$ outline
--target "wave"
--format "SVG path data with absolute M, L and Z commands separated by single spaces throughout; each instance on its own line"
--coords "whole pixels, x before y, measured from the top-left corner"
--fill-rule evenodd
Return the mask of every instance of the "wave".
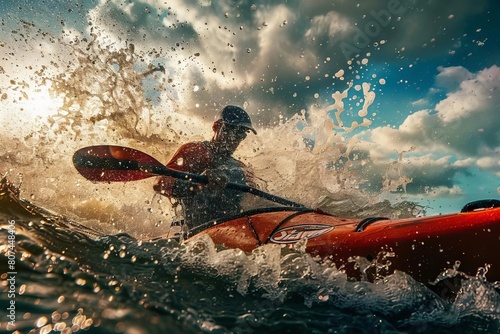
M 185 333 L 214 332 L 218 333 L 241 332 L 326 332 L 334 327 L 341 333 L 364 332 L 474 332 L 492 333 L 500 329 L 500 297 L 493 284 L 476 277 L 460 282 L 458 287 L 447 286 L 448 291 L 434 291 L 402 272 L 396 272 L 372 282 L 351 280 L 332 262 L 318 260 L 301 251 L 300 247 L 291 250 L 274 245 L 265 245 L 250 253 L 215 245 L 208 236 L 184 243 L 166 239 L 141 240 L 124 233 L 106 234 L 19 198 L 19 190 L 4 178 L 1 183 L 0 200 L 0 233 L 2 258 L 7 259 L 9 222 L 15 221 L 16 311 L 16 329 L 43 332 L 93 329 L 102 332 L 162 332 Z M 7 287 L 3 285 L 0 300 L 7 305 Z M 6 261 L 2 261 L 2 280 L 7 277 Z M 447 293 L 455 289 L 452 297 Z M 2 322 L 3 329 L 9 323 Z

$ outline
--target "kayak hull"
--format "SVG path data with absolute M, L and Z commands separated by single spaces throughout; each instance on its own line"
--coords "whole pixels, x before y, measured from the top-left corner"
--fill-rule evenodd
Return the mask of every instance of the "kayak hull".
M 344 269 L 350 277 L 372 279 L 378 275 L 390 274 L 396 270 L 404 271 L 418 281 L 425 283 L 433 282 L 440 273 L 459 264 L 458 269 L 464 275 L 475 276 L 479 268 L 490 268 L 485 277 L 490 281 L 500 281 L 500 260 L 498 254 L 500 247 L 500 208 L 490 208 L 445 215 L 397 220 L 392 220 L 376 217 L 362 220 L 341 218 L 317 211 L 282 208 L 280 211 L 248 212 L 227 221 L 215 222 L 203 227 L 192 238 L 196 238 L 202 235 L 209 235 L 214 242 L 229 248 L 238 248 L 249 253 L 261 245 L 272 243 L 291 247 L 301 240 L 307 239 L 305 250 L 312 255 L 330 259 L 340 268 Z

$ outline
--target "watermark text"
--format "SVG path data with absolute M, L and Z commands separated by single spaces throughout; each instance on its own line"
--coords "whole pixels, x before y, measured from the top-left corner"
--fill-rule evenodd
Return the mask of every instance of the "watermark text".
M 7 266 L 8 270 L 6 274 L 7 288 L 7 297 L 9 301 L 6 309 L 7 313 L 6 316 L 8 319 L 7 329 L 11 329 L 15 328 L 16 324 L 16 274 L 17 276 L 16 267 L 16 239 L 15 224 L 15 220 L 9 220 L 8 223 L 7 248 Z

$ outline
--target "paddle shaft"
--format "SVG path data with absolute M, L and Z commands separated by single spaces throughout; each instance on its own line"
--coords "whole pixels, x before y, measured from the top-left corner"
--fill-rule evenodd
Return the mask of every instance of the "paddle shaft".
M 151 171 L 149 170 L 150 166 L 145 166 L 141 167 L 142 171 L 151 173 L 157 175 L 169 176 L 175 178 L 187 180 L 190 182 L 205 184 L 208 182 L 208 178 L 206 176 L 202 175 L 184 172 L 170 169 L 162 165 L 160 166 L 153 166 Z M 288 200 L 268 193 L 247 185 L 229 182 L 226 186 L 226 188 L 230 189 L 249 193 L 269 200 L 277 203 L 289 206 L 296 207 L 303 207 L 303 205 Z

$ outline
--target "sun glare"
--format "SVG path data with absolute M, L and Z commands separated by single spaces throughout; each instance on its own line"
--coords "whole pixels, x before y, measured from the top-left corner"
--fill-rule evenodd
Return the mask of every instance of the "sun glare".
M 0 122 L 4 127 L 4 134 L 17 136 L 26 134 L 34 127 L 41 123 L 46 122 L 49 117 L 57 114 L 64 101 L 60 98 L 52 96 L 47 86 L 30 86 L 26 85 L 20 89 L 14 89 L 6 93 L 2 98 L 2 109 L 0 113 Z
M 23 111 L 27 112 L 34 118 L 41 117 L 45 118 L 56 113 L 63 103 L 61 98 L 51 96 L 49 89 L 45 86 L 41 86 L 24 93 L 28 98 L 24 100 L 18 105 L 21 106 Z

